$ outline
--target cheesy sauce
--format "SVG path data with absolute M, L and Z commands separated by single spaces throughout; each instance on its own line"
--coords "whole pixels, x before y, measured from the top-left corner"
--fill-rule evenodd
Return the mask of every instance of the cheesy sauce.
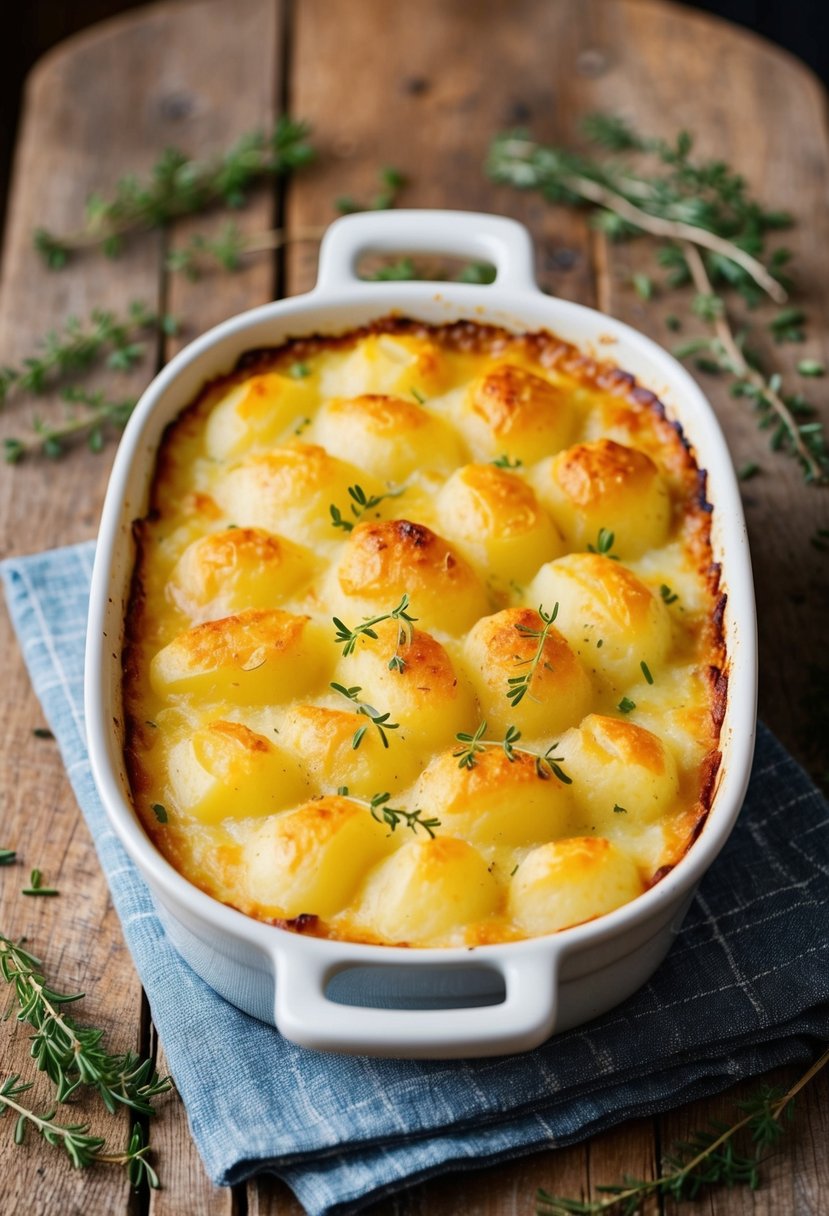
M 202 890 L 256 918 L 337 939 L 417 946 L 493 943 L 548 933 L 600 916 L 641 894 L 683 856 L 703 824 L 716 774 L 725 687 L 718 570 L 712 560 L 703 473 L 655 397 L 618 369 L 594 361 L 547 332 L 520 335 L 468 322 L 436 327 L 391 318 L 342 337 L 304 339 L 245 356 L 232 374 L 210 384 L 167 431 L 158 458 L 148 516 L 135 526 L 138 549 L 124 651 L 126 754 L 134 801 L 146 830 L 173 865 Z

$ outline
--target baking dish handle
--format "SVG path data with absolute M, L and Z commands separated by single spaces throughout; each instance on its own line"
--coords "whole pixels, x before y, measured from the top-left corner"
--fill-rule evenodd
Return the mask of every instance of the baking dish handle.
M 558 978 L 558 954 L 548 943 L 536 949 L 522 949 L 512 960 L 491 964 L 504 980 L 505 1000 L 495 1005 L 420 1010 L 370 1007 L 335 1002 L 326 995 L 326 987 L 335 974 L 358 963 L 333 963 L 324 950 L 316 951 L 308 938 L 301 943 L 310 950 L 279 949 L 274 960 L 276 966 L 275 1023 L 283 1035 L 299 1045 L 318 1050 L 401 1058 L 456 1058 L 490 1056 L 525 1051 L 541 1043 L 554 1032 Z
M 321 245 L 316 290 L 328 292 L 341 289 L 351 289 L 362 282 L 357 273 L 359 258 L 368 252 L 398 255 L 416 253 L 452 255 L 492 263 L 496 272 L 495 283 L 498 287 L 523 291 L 536 290 L 532 241 L 526 228 L 511 218 L 483 213 L 411 209 L 360 213 L 340 218 L 327 229 Z

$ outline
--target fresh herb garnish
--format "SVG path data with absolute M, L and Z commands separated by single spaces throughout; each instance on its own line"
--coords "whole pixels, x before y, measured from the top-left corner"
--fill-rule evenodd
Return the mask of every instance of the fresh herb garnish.
M 168 821 L 168 813 L 163 804 L 155 803 L 152 807 L 153 814 L 158 822 L 165 825 Z
M 359 695 L 362 690 L 360 686 L 347 687 L 332 680 L 330 687 L 356 705 L 356 712 L 367 717 L 377 730 L 384 748 L 389 748 L 389 742 L 386 732 L 399 729 L 399 723 L 390 722 L 390 711 L 382 714 L 376 709 L 360 700 Z M 360 746 L 368 727 L 362 726 L 355 731 L 352 741 L 352 747 L 355 751 Z
M 412 386 L 410 389 L 411 394 L 420 405 L 424 404 L 426 399 L 425 397 L 416 387 Z
M 10 849 L 0 848 L 0 866 L 6 866 L 14 864 L 16 860 L 16 851 Z
M 620 701 L 617 707 L 619 711 L 625 714 L 632 712 L 636 707 L 636 703 L 625 695 Z
M 559 743 L 554 743 L 543 753 L 516 746 L 521 737 L 521 731 L 513 725 L 508 725 L 503 740 L 486 740 L 487 723 L 484 719 L 473 733 L 458 732 L 455 737 L 462 747 L 453 751 L 453 756 L 458 759 L 458 767 L 471 769 L 477 764 L 476 757 L 487 748 L 501 748 L 510 762 L 514 763 L 518 752 L 534 757 L 537 775 L 544 780 L 552 772 L 563 784 L 571 784 L 572 780 L 561 767 L 563 757 L 551 755 Z
M 613 814 L 628 814 L 627 809 L 617 803 L 614 803 L 613 810 Z
M 672 591 L 670 587 L 666 584 L 660 584 L 660 595 L 663 601 L 667 605 L 672 604 L 678 600 L 678 595 Z
M 503 454 L 489 462 L 499 468 L 510 470 L 522 467 L 523 461 L 518 458 L 512 461 L 507 454 Z
M 643 675 L 647 683 L 651 686 L 654 682 L 654 679 L 646 662 L 643 659 L 640 663 L 640 667 Z
M 291 378 L 299 380 L 309 377 L 312 373 L 312 369 L 308 363 L 301 361 L 295 361 L 288 367 L 288 374 Z
M 390 491 L 377 495 L 368 496 L 362 486 L 356 484 L 348 487 L 348 493 L 352 501 L 351 510 L 355 518 L 354 522 L 343 517 L 339 509 L 335 504 L 331 504 L 329 508 L 332 526 L 336 528 L 340 528 L 350 533 L 366 512 L 375 508 L 384 500 L 398 497 L 404 493 L 405 487 Z
M 344 643 L 342 653 L 345 658 L 354 651 L 360 636 L 376 640 L 378 635 L 373 627 L 387 620 L 401 621 L 398 645 L 411 641 L 413 633 L 412 625 L 418 620 L 408 612 L 410 606 L 408 594 L 404 593 L 399 603 L 390 611 L 364 620 L 361 624 L 351 629 L 338 617 L 333 617 L 332 621 L 336 628 L 335 643 Z M 405 662 L 396 654 L 389 663 L 389 670 L 402 670 Z
M 538 644 L 534 655 L 529 659 L 515 659 L 516 665 L 527 666 L 528 670 L 521 675 L 507 679 L 507 697 L 514 709 L 529 692 L 534 675 L 542 660 L 545 645 L 550 630 L 558 614 L 559 604 L 556 602 L 551 612 L 547 614 L 541 604 L 538 608 L 538 614 L 543 623 L 543 628 L 538 630 L 519 622 L 513 627 L 524 636 L 538 639 Z M 544 667 L 550 670 L 550 665 L 545 661 Z
M 420 827 L 434 840 L 435 836 L 434 829 L 442 825 L 438 818 L 422 819 L 423 811 L 419 808 L 412 812 L 390 806 L 389 802 L 391 795 L 387 792 L 376 794 L 372 797 L 369 804 L 373 818 L 379 822 L 385 823 L 393 833 L 401 822 L 415 834 Z
M 612 560 L 618 561 L 619 557 L 611 552 L 615 539 L 615 532 L 603 527 L 599 529 L 595 546 L 589 542 L 587 546 L 587 551 L 596 554 L 608 557 Z

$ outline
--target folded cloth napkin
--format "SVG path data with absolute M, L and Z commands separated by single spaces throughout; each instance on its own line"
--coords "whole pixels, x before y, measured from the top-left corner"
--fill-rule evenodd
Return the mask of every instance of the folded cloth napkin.
M 268 1169 L 285 1179 L 312 1216 L 351 1213 L 384 1194 L 441 1172 L 479 1167 L 545 1147 L 568 1144 L 630 1118 L 665 1110 L 776 1066 L 812 1058 L 816 1040 L 829 1038 L 829 939 L 826 915 L 829 892 L 829 805 L 769 732 L 761 727 L 749 795 L 735 831 L 704 881 L 672 952 L 648 985 L 616 1010 L 525 1055 L 463 1062 L 415 1062 L 344 1057 L 307 1051 L 223 1001 L 190 970 L 168 942 L 146 887 L 111 830 L 92 780 L 85 747 L 82 701 L 84 633 L 93 544 L 86 544 L 2 564 L 8 603 L 36 691 L 58 742 L 75 792 L 87 820 L 199 1150 L 214 1182 L 228 1185 Z

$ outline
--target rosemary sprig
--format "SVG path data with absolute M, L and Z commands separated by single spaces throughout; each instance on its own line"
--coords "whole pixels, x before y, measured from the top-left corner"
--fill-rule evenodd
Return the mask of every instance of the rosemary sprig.
M 13 988 L 18 1006 L 17 1020 L 31 1026 L 35 1032 L 31 1037 L 31 1056 L 56 1087 L 56 1100 L 63 1103 L 82 1085 L 90 1086 L 97 1092 L 109 1112 L 114 1113 L 118 1105 L 124 1105 L 141 1114 L 153 1114 L 152 1099 L 171 1088 L 171 1078 L 160 1078 L 150 1059 L 142 1060 L 136 1053 L 110 1054 L 102 1047 L 103 1031 L 96 1028 L 83 1027 L 62 1011 L 61 1006 L 81 1000 L 83 993 L 65 994 L 51 988 L 42 973 L 40 960 L 13 941 L 0 934 L 0 975 Z
M 545 644 L 550 630 L 558 614 L 559 606 L 557 602 L 550 613 L 546 613 L 542 605 L 538 606 L 538 614 L 543 623 L 543 629 L 537 630 L 521 623 L 515 625 L 515 629 L 524 636 L 538 639 L 538 644 L 534 655 L 529 659 L 515 658 L 516 666 L 527 666 L 527 671 L 518 676 L 509 678 L 507 682 L 508 690 L 506 695 L 514 709 L 530 690 L 533 677 L 542 660 Z M 549 664 L 545 662 L 544 667 L 549 668 Z
M 384 748 L 389 748 L 389 742 L 386 732 L 399 729 L 399 723 L 390 722 L 390 712 L 382 713 L 367 703 L 361 701 L 359 697 L 361 690 L 360 686 L 347 687 L 336 682 L 331 682 L 330 687 L 356 705 L 356 712 L 367 717 L 377 730 Z M 352 741 L 352 747 L 355 751 L 360 746 L 368 727 L 362 726 L 355 731 Z
M 563 784 L 572 784 L 572 780 L 561 767 L 563 757 L 552 755 L 559 742 L 554 742 L 543 754 L 527 748 L 518 747 L 517 744 L 521 737 L 521 731 L 513 725 L 508 725 L 503 740 L 486 740 L 487 723 L 484 719 L 472 734 L 464 732 L 457 733 L 455 739 L 464 746 L 452 752 L 460 768 L 473 768 L 477 762 L 476 757 L 488 747 L 501 748 L 510 762 L 515 762 L 517 753 L 527 754 L 535 758 L 536 772 L 540 778 L 547 779 L 552 772 Z
M 13 392 L 41 394 L 66 377 L 86 369 L 103 358 L 110 370 L 129 371 L 145 354 L 145 345 L 138 340 L 141 334 L 159 329 L 167 333 L 175 332 L 176 323 L 171 317 L 158 315 L 140 301 L 133 301 L 124 317 L 107 310 L 95 309 L 85 323 L 75 316 L 69 317 L 61 330 L 50 331 L 36 345 L 34 353 L 24 358 L 18 366 L 6 366 L 0 370 L 0 406 Z
M 418 619 L 408 613 L 410 605 L 408 594 L 404 592 L 399 603 L 390 611 L 371 618 L 365 618 L 363 622 L 352 629 L 347 626 L 339 617 L 333 617 L 332 622 L 336 628 L 335 643 L 344 643 L 342 654 L 346 657 L 353 652 L 360 637 L 364 637 L 376 640 L 378 635 L 373 627 L 388 620 L 397 621 L 400 625 L 398 636 L 398 645 L 411 641 L 413 634 L 412 626 Z M 390 670 L 402 671 L 406 663 L 396 652 L 388 664 Z
M 154 165 L 148 180 L 142 181 L 130 174 L 117 183 L 114 197 L 108 200 L 96 195 L 87 200 L 85 223 L 78 231 L 60 235 L 39 228 L 34 235 L 35 246 L 53 270 L 63 267 L 75 251 L 100 247 L 109 256 L 118 255 L 123 239 L 130 233 L 161 227 L 178 218 L 203 211 L 219 202 L 232 207 L 241 206 L 254 186 L 265 179 L 284 175 L 307 164 L 313 159 L 314 151 L 308 140 L 309 127 L 283 116 L 269 135 L 257 132 L 245 135 L 229 151 L 214 159 L 198 161 L 175 149 L 167 149 Z
M 404 493 L 405 487 L 389 491 L 379 495 L 368 496 L 361 485 L 356 484 L 348 487 L 348 493 L 352 501 L 350 505 L 356 520 L 352 521 L 342 516 L 340 510 L 335 504 L 331 504 L 329 508 L 332 526 L 350 533 L 365 513 L 375 508 L 384 500 L 398 497 Z
M 411 812 L 398 808 L 394 808 L 389 805 L 390 794 L 387 792 L 374 795 L 368 804 L 373 818 L 377 821 L 386 824 L 393 833 L 401 822 L 415 834 L 420 827 L 434 840 L 435 836 L 434 829 L 441 826 L 441 821 L 436 818 L 422 819 L 424 812 L 419 808 Z
M 115 400 L 108 399 L 102 391 L 90 392 L 71 385 L 62 392 L 63 399 L 68 403 L 81 405 L 87 408 L 81 413 L 71 412 L 63 423 L 49 424 L 36 416 L 31 433 L 22 437 L 6 437 L 3 442 L 4 460 L 15 465 L 28 456 L 39 454 L 56 460 L 64 454 L 67 442 L 85 433 L 89 449 L 96 453 L 103 450 L 106 428 L 123 429 L 137 404 L 134 398 Z
M 159 1177 L 146 1157 L 149 1149 L 140 1123 L 134 1123 L 124 1151 L 120 1153 L 107 1153 L 103 1151 L 106 1145 L 105 1138 L 89 1135 L 89 1125 L 85 1123 L 56 1123 L 54 1109 L 39 1115 L 19 1101 L 20 1096 L 32 1087 L 32 1082 L 20 1082 L 18 1074 L 10 1074 L 0 1087 L 0 1118 L 9 1110 L 17 1116 L 14 1128 L 14 1142 L 19 1145 L 24 1143 L 28 1128 L 33 1127 L 47 1143 L 64 1151 L 77 1170 L 99 1163 L 125 1165 L 131 1185 L 136 1188 L 144 1181 L 154 1190 L 160 1186 Z
M 791 1120 L 793 1102 L 796 1096 L 829 1062 L 828 1049 L 786 1093 L 765 1086 L 754 1098 L 738 1105 L 743 1115 L 728 1127 L 712 1123 L 709 1128 L 700 1130 L 687 1142 L 678 1145 L 674 1152 L 664 1157 L 664 1172 L 654 1179 L 624 1178 L 623 1183 L 596 1187 L 606 1197 L 593 1200 L 579 1200 L 552 1195 L 542 1189 L 537 1192 L 537 1216 L 633 1216 L 641 1211 L 646 1200 L 653 1195 L 677 1202 L 695 1200 L 705 1188 L 717 1185 L 747 1185 L 752 1189 L 759 1187 L 761 1163 L 769 1151 L 784 1134 L 784 1123 Z M 734 1145 L 742 1132 L 751 1142 L 747 1150 L 741 1151 Z

